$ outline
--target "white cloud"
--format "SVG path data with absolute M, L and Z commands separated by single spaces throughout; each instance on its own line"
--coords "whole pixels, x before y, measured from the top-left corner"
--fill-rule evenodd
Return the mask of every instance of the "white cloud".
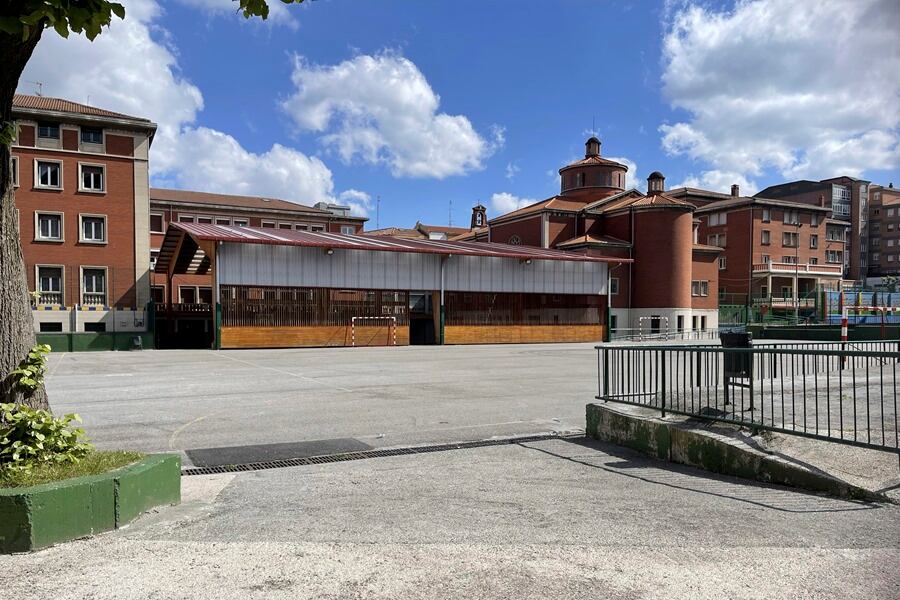
M 668 189 L 683 187 L 690 187 L 703 189 L 725 193 L 730 193 L 732 184 L 738 184 L 740 187 L 740 194 L 743 196 L 749 196 L 754 194 L 759 190 L 757 185 L 754 181 L 749 180 L 740 173 L 715 170 L 703 171 L 699 176 L 693 175 L 689 175 L 680 183 L 672 185 L 666 185 Z
M 513 162 L 509 162 L 506 167 L 505 176 L 508 180 L 513 180 L 518 173 L 520 172 L 520 168 L 515 164 Z
M 232 135 L 197 125 L 197 117 L 204 104 L 201 91 L 180 73 L 176 49 L 167 39 L 167 32 L 157 24 L 162 10 L 153 0 L 126 0 L 126 19 L 117 20 L 92 43 L 80 36 L 63 39 L 48 32 L 41 41 L 21 81 L 43 81 L 45 95 L 61 97 L 124 113 L 149 118 L 159 125 L 151 150 L 150 168 L 154 184 L 225 193 L 270 196 L 309 205 L 319 201 L 336 202 L 331 170 L 319 159 L 276 143 L 262 154 L 248 151 Z M 25 83 L 22 92 L 30 92 Z
M 346 162 L 356 158 L 371 164 L 387 164 L 395 177 L 428 177 L 440 179 L 481 169 L 485 160 L 503 143 L 503 129 L 494 127 L 490 141 L 478 134 L 467 117 L 438 112 L 440 99 L 413 62 L 394 53 L 385 52 L 374 56 L 361 55 L 332 66 L 314 65 L 296 56 L 292 79 L 297 89 L 282 105 L 300 129 L 322 134 L 321 140 Z
M 687 2 L 674 12 L 664 42 L 664 90 L 674 106 L 690 113 L 690 119 L 660 126 L 663 148 L 670 154 L 685 155 L 708 164 L 711 170 L 701 178 L 716 180 L 721 171 L 758 177 L 771 168 L 788 178 L 822 178 L 844 174 L 857 175 L 868 169 L 888 169 L 900 165 L 900 46 L 900 13 L 895 0 L 818 0 L 813 11 L 807 3 L 790 0 L 747 0 L 738 2 L 732 10 L 719 11 Z
M 372 207 L 371 196 L 365 192 L 353 189 L 349 189 L 342 192 L 338 197 L 338 202 L 344 205 L 349 206 L 353 215 L 364 217 L 368 217 L 370 211 Z
M 491 207 L 493 212 L 498 216 L 510 212 L 537 202 L 535 199 L 523 198 L 519 197 L 507 192 L 494 193 L 491 198 Z
M 181 3 L 203 11 L 216 16 L 223 16 L 234 15 L 242 21 L 262 22 L 267 24 L 287 26 L 291 29 L 297 29 L 299 25 L 290 8 L 299 9 L 299 6 L 290 7 L 277 0 L 268 2 L 269 10 L 268 18 L 264 21 L 260 18 L 254 18 L 247 21 L 239 11 L 239 4 L 234 0 L 177 0 Z

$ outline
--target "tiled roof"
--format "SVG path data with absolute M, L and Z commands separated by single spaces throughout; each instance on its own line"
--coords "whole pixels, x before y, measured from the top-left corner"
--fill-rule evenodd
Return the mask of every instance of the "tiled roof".
M 251 196 L 244 196 L 159 188 L 150 188 L 150 203 L 198 204 L 213 206 L 222 206 L 296 213 L 319 216 L 336 216 L 331 212 L 313 207 L 279 199 Z M 363 220 L 361 217 L 339 217 L 345 219 Z
M 535 203 L 497 217 L 489 221 L 493 223 L 501 222 L 511 218 L 523 216 L 539 212 L 543 210 L 555 210 L 573 212 L 577 212 L 585 207 L 585 202 L 569 200 L 555 195 L 554 197 L 541 201 Z
M 682 200 L 670 197 L 665 194 L 654 194 L 649 196 L 639 195 L 640 196 L 630 195 L 625 196 L 610 201 L 592 209 L 592 212 L 598 213 L 603 213 L 632 208 L 653 208 L 672 207 L 690 210 L 696 209 L 692 203 Z
M 150 124 L 148 119 L 136 117 L 62 99 L 42 96 L 15 94 L 13 101 L 13 109 L 51 111 L 99 117 L 106 117 L 144 122 Z
M 583 166 L 590 166 L 599 165 L 619 167 L 627 171 L 628 167 L 626 165 L 598 156 L 588 156 L 583 159 L 576 161 L 565 166 L 560 169 L 560 172 L 572 168 Z
M 814 210 L 822 212 L 830 212 L 830 209 L 811 204 L 786 200 L 757 197 L 730 197 L 707 204 L 697 209 L 697 214 L 702 214 L 719 211 L 724 209 L 735 208 L 752 205 L 757 206 L 773 206 L 806 210 Z
M 439 233 L 445 233 L 449 235 L 457 235 L 465 233 L 469 231 L 470 228 L 462 227 L 427 225 L 428 224 L 417 223 L 416 228 L 427 234 L 432 232 Z
M 183 233 L 198 241 L 213 241 L 236 243 L 312 247 L 338 249 L 465 256 L 471 256 L 580 262 L 612 262 L 613 259 L 589 256 L 564 251 L 526 246 L 481 242 L 468 242 L 422 239 L 418 240 L 394 238 L 389 236 L 375 237 L 319 232 L 269 229 L 172 222 L 169 226 L 155 268 L 155 272 L 165 272 L 172 260 L 177 260 L 174 254 L 179 244 L 173 242 Z M 615 262 L 630 261 L 630 259 L 615 259 Z
M 427 236 L 417 229 L 411 228 L 388 227 L 375 230 L 369 230 L 362 233 L 362 235 L 378 237 L 381 236 L 387 236 L 410 239 L 423 239 Z
M 630 242 L 609 236 L 599 236 L 583 235 L 565 241 L 556 245 L 557 247 L 562 249 L 592 244 L 592 245 L 611 246 L 630 246 Z

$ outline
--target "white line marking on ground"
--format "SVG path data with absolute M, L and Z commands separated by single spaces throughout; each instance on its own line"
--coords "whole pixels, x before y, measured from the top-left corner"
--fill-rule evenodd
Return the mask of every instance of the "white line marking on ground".
M 59 358 L 49 371 L 47 376 L 48 378 L 54 375 L 60 364 L 65 357 L 66 357 L 67 353 L 59 353 Z
M 188 427 L 201 421 L 217 413 L 210 413 L 210 414 L 201 416 L 194 419 L 178 427 L 171 435 L 168 443 L 169 449 L 175 450 L 174 444 L 176 437 L 181 433 Z
M 353 392 L 354 390 L 338 386 L 335 386 L 321 381 L 317 379 L 269 366 L 256 364 L 251 362 L 239 359 L 217 352 L 216 351 L 215 356 L 220 356 L 227 359 L 261 369 L 266 369 L 290 376 L 306 380 L 329 388 L 347 392 Z

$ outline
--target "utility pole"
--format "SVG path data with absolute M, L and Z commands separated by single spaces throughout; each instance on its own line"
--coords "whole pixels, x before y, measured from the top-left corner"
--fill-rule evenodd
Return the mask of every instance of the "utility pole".
M 794 224 L 797 230 L 796 236 L 795 253 L 795 270 L 793 287 L 794 285 L 795 317 L 795 324 L 799 325 L 799 286 L 799 257 L 800 235 L 800 231 L 802 224 L 798 222 Z
M 376 195 L 376 229 L 380 229 L 380 195 Z

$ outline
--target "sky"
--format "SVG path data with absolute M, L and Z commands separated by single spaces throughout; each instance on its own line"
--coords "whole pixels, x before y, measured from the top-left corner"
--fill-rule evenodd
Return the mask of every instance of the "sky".
M 895 0 L 744 0 L 721 2 L 682 0 L 457 0 L 450 2 L 411 0 L 315 0 L 289 6 L 270 0 L 270 19 L 246 21 L 231 0 L 124 0 L 126 14 L 92 43 L 76 35 L 64 40 L 48 29 L 20 81 L 19 92 L 63 98 L 150 119 L 159 124 L 150 160 L 152 186 L 280 198 L 308 205 L 320 201 L 339 202 L 370 218 L 367 228 L 427 224 L 468 226 L 472 206 L 481 202 L 492 217 L 559 192 L 558 168 L 583 156 L 585 139 L 594 133 L 603 141 L 602 154 L 629 165 L 628 185 L 644 189 L 646 176 L 657 169 L 665 174 L 667 187 L 691 186 L 727 192 L 735 182 L 746 195 L 782 181 L 850 175 L 900 186 L 900 4 Z

